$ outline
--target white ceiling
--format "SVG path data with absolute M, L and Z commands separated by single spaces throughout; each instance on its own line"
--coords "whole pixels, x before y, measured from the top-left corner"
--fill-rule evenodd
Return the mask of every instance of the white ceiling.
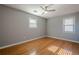
M 49 8 L 50 9 L 55 9 L 57 11 L 52 12 L 52 11 L 45 14 L 41 15 L 43 11 L 40 7 L 40 6 L 44 6 L 44 4 L 6 4 L 6 6 L 19 9 L 26 12 L 36 15 L 46 18 L 53 17 L 53 16 L 57 16 L 67 14 L 77 12 L 79 11 L 79 4 L 51 4 Z M 38 11 L 35 13 L 34 10 Z M 45 3 L 45 5 L 46 5 L 46 4 Z

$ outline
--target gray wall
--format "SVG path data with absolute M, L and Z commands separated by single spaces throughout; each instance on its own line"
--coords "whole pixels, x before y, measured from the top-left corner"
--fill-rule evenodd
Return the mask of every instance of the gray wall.
M 20 11 L 19 11 L 15 9 L 7 8 L 9 7 L 0 6 L 0 47 L 7 45 L 8 45 L 16 43 L 27 40 L 31 40 L 30 39 L 38 37 L 47 35 L 48 36 L 56 37 L 63 38 L 76 41 L 79 41 L 79 13 L 75 13 L 61 16 L 52 17 L 48 19 L 46 19 L 33 15 Z M 64 17 L 68 17 L 71 16 L 75 16 L 75 32 L 73 33 L 64 33 L 63 30 L 63 19 Z M 37 19 L 37 23 L 38 27 L 36 28 L 29 28 L 29 18 Z
M 0 33 L 1 31 L 0 36 L 1 36 L 0 39 L 0 47 L 3 46 L 12 44 L 27 40 L 29 40 L 33 38 L 37 38 L 38 37 L 46 35 L 45 34 L 45 19 L 37 16 L 33 15 L 23 12 L 17 10 L 2 6 L 0 6 L 0 23 L 2 23 L 0 27 Z M 37 20 L 37 26 L 39 27 L 35 28 L 29 28 L 29 18 L 32 18 Z
M 0 46 L 1 44 L 3 39 L 2 38 L 2 34 L 3 36 L 2 31 L 2 26 L 3 22 L 2 24 L 3 19 L 2 21 L 3 16 L 2 18 L 3 13 L 2 15 L 2 9 L 0 7 Z
M 67 39 L 68 40 L 79 41 L 79 13 L 71 13 L 73 14 L 69 14 L 61 16 L 52 17 L 47 20 L 47 35 L 52 37 L 63 38 Z M 66 18 L 71 16 L 75 16 L 75 32 L 73 33 L 65 33 L 63 30 L 63 18 L 67 17 Z

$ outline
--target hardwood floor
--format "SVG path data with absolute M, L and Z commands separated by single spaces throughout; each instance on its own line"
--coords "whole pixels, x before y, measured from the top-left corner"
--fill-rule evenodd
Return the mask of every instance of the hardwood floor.
M 77 43 L 70 42 L 66 41 L 53 38 L 45 37 L 46 38 L 42 38 L 28 42 L 23 44 L 17 45 L 3 49 L 0 50 L 0 55 L 32 55 L 30 54 L 37 55 L 79 55 L 79 44 Z

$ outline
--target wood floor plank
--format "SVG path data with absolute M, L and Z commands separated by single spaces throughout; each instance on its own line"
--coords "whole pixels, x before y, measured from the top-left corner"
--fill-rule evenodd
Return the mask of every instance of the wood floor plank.
M 29 55 L 33 54 L 38 55 L 79 55 L 79 44 L 78 43 L 70 42 L 58 39 L 48 37 L 44 37 L 44 38 L 37 39 L 32 41 L 21 44 L 6 48 L 0 50 L 0 55 Z

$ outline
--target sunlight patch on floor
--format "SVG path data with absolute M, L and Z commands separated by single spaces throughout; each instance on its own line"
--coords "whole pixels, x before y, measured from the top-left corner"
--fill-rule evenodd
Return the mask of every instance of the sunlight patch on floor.
M 72 51 L 68 50 L 70 49 L 64 49 L 62 47 L 58 53 L 58 55 L 72 55 Z
M 36 49 L 34 47 L 31 51 L 30 55 L 36 55 Z
M 59 47 L 55 46 L 50 46 L 49 45 L 48 50 L 54 53 L 58 50 Z
M 30 53 L 30 55 L 36 55 L 36 51 L 32 51 L 34 52 Z

